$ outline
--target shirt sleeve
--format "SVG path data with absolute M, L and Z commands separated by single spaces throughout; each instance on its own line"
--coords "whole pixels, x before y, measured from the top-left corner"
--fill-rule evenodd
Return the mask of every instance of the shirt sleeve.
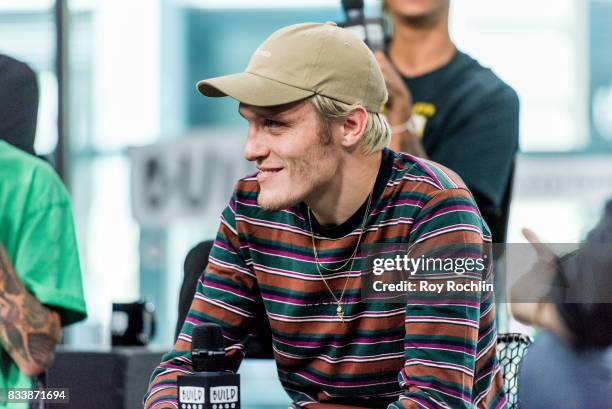
M 152 374 L 148 390 L 144 398 L 144 409 L 177 408 L 177 375 L 192 373 L 191 344 L 191 336 L 193 327 L 204 322 L 218 323 L 222 328 L 225 345 L 225 352 L 233 371 L 237 370 L 244 355 L 245 346 L 253 330 L 254 318 L 261 302 L 255 276 L 241 251 L 241 246 L 235 223 L 235 203 L 233 199 L 222 214 L 219 230 L 209 257 L 208 265 L 198 281 L 195 295 L 180 333 L 173 349 L 164 356 L 161 363 Z
M 18 242 L 15 254 L 15 270 L 26 288 L 35 296 L 38 302 L 58 310 L 63 327 L 86 318 L 86 308 L 84 299 L 80 264 L 70 201 L 62 182 L 50 168 L 41 167 L 34 173 L 27 200 L 24 207 L 24 215 L 19 229 Z
M 482 296 L 481 292 L 452 292 L 447 288 L 442 293 L 428 292 L 411 294 L 406 305 L 404 346 L 405 364 L 397 377 L 402 391 L 398 400 L 388 408 L 472 408 L 479 397 L 473 395 L 475 382 L 482 386 L 476 363 L 479 341 L 479 332 Z M 416 217 L 410 240 L 418 248 L 417 254 L 412 252 L 411 257 L 435 255 L 444 259 L 475 255 L 474 251 L 481 254 L 488 233 L 470 193 L 466 189 L 456 188 L 439 191 L 429 200 Z M 436 270 L 437 281 L 429 270 L 418 279 L 441 282 L 452 281 L 456 283 L 485 278 L 489 272 L 481 271 L 470 274 L 457 275 L 454 269 L 443 278 Z M 494 354 L 494 341 L 489 341 L 488 354 Z

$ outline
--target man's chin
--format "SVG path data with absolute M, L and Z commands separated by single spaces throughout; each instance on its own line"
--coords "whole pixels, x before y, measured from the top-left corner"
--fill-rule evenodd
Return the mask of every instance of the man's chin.
M 287 209 L 297 204 L 300 200 L 291 200 L 293 199 L 275 197 L 272 195 L 260 191 L 257 198 L 258 205 L 264 210 L 273 212 L 282 210 Z

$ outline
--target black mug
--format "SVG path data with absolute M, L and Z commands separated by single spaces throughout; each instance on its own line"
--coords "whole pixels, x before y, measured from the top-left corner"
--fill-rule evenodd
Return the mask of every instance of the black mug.
M 148 344 L 155 335 L 155 309 L 152 303 L 144 301 L 139 301 L 132 303 L 113 303 L 113 307 L 111 323 L 112 346 L 143 346 Z

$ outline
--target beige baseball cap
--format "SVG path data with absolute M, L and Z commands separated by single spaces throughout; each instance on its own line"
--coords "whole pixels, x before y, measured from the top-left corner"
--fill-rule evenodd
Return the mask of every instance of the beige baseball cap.
M 284 104 L 300 100 L 318 94 L 348 104 L 360 104 L 370 112 L 379 113 L 387 98 L 387 92 L 383 76 L 372 52 L 356 35 L 332 23 L 303 23 L 285 27 L 275 32 L 258 47 L 244 72 L 198 81 L 197 88 L 203 94 L 210 97 L 229 96 L 243 103 L 256 106 L 271 106 Z

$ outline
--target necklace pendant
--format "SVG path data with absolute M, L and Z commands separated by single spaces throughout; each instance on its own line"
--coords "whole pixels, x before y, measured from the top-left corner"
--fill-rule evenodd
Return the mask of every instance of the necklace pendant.
M 344 312 L 342 307 L 340 303 L 341 302 L 338 302 L 337 309 L 337 315 L 343 323 L 344 322 L 343 315 L 344 317 Z

